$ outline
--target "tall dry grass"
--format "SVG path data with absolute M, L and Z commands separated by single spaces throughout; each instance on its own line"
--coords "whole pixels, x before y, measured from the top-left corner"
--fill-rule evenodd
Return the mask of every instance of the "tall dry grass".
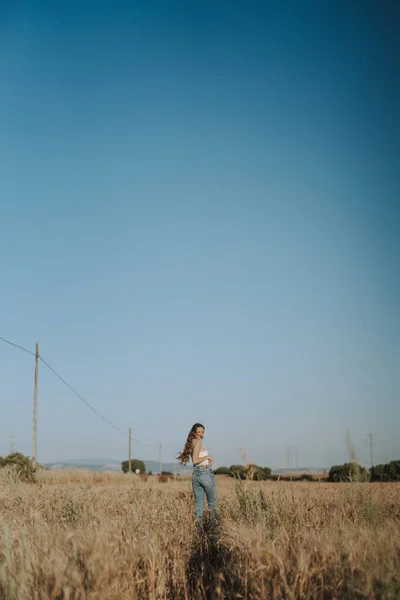
M 0 473 L 0 600 L 99 600 L 240 598 L 257 599 L 309 598 L 313 599 L 400 598 L 400 486 L 396 484 L 249 483 L 216 478 L 221 507 L 219 523 L 208 523 L 201 536 L 196 531 L 193 519 L 193 503 L 189 479 L 183 478 L 178 482 L 160 483 L 152 476 L 147 482 L 130 475 L 60 472 L 42 472 L 37 485 L 20 484 L 9 473 Z

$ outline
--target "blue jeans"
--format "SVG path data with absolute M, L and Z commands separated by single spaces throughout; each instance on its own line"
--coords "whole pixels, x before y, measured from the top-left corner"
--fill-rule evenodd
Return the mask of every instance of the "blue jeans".
M 205 499 L 205 494 L 207 497 L 207 501 L 210 512 L 214 512 L 217 507 L 216 487 L 214 474 L 212 468 L 208 466 L 202 467 L 195 465 L 193 469 L 192 480 L 192 484 L 196 507 L 196 519 L 199 524 L 203 518 Z

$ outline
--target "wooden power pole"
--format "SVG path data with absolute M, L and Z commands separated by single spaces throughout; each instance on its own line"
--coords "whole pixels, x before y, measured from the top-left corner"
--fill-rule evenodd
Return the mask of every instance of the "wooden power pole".
M 374 465 L 373 454 L 373 449 L 374 443 L 373 436 L 370 432 L 368 435 L 369 446 L 370 452 L 370 463 L 371 469 Z
M 287 445 L 286 450 L 285 456 L 286 458 L 286 466 L 288 472 L 291 469 L 292 465 L 292 450 L 291 446 Z
M 36 343 L 35 364 L 34 391 L 34 399 L 33 422 L 33 464 L 36 465 L 37 457 L 37 415 L 38 393 L 38 373 L 39 351 L 39 347 Z
M 129 428 L 129 451 L 128 468 L 128 472 L 131 473 L 131 438 L 132 430 L 133 429 Z

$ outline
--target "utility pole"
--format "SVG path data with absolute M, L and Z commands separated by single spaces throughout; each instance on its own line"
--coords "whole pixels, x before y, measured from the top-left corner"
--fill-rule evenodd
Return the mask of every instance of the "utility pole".
M 373 434 L 369 433 L 368 435 L 368 439 L 370 452 L 370 463 L 371 469 L 374 465 L 373 456 L 373 447 L 374 445 Z
M 129 439 L 129 451 L 128 457 L 129 455 L 128 462 L 128 472 L 131 473 L 131 438 L 132 430 L 130 427 L 128 431 Z
M 294 458 L 294 466 L 297 471 L 298 467 L 298 450 L 296 446 L 291 446 L 292 452 L 293 450 Z
M 325 460 L 324 471 L 329 471 L 329 461 L 330 463 L 329 457 L 329 453 L 327 452 L 325 452 Z
M 160 476 L 162 472 L 162 444 L 160 441 L 159 450 L 159 455 L 160 471 Z
M 286 459 L 286 466 L 287 470 L 291 469 L 292 465 L 292 457 L 291 446 L 288 445 L 286 448 L 286 455 L 285 453 Z
M 35 364 L 34 391 L 34 399 L 33 422 L 33 463 L 35 467 L 37 458 L 37 414 L 38 392 L 38 371 L 39 351 L 39 347 L 36 343 Z

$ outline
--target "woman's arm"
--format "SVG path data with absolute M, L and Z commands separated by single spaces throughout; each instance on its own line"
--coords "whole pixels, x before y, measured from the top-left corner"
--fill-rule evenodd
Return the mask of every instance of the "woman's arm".
M 211 465 L 213 461 L 212 457 L 208 455 L 204 457 L 199 457 L 199 454 L 201 450 L 201 440 L 195 440 L 192 453 L 192 459 L 193 465 L 199 464 L 207 460 Z

